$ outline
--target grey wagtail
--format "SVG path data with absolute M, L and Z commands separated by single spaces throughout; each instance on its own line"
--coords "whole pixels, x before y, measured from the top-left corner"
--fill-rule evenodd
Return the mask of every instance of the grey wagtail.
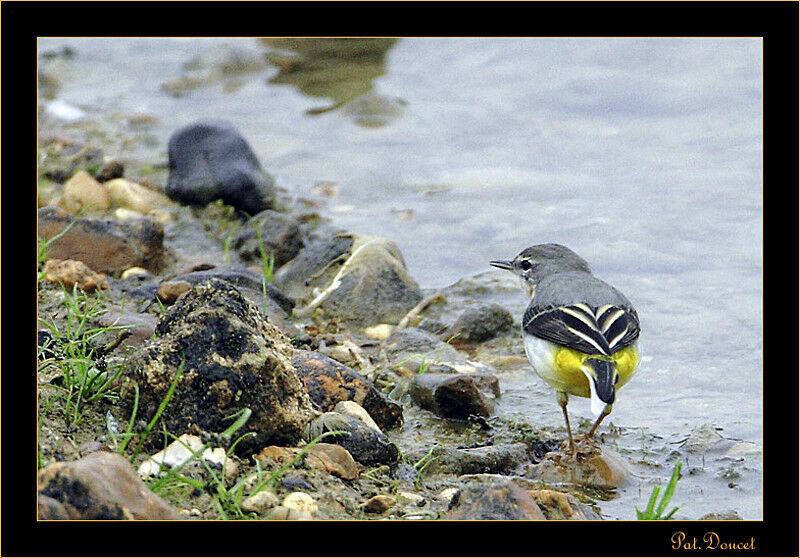
M 640 326 L 638 315 L 627 298 L 618 290 L 593 276 L 587 262 L 567 247 L 556 244 L 542 244 L 528 247 L 510 261 L 490 261 L 492 266 L 511 271 L 519 277 L 522 286 L 531 299 L 521 321 L 526 354 L 535 372 L 557 391 L 557 400 L 562 409 L 569 438 L 570 450 L 574 457 L 576 451 L 567 411 L 568 395 L 591 398 L 591 408 L 596 420 L 586 437 L 591 438 L 604 418 L 611 412 L 617 390 L 631 378 L 640 359 L 637 348 Z

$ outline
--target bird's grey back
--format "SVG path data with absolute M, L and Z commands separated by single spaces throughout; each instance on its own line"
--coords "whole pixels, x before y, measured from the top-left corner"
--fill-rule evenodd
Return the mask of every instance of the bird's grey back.
M 577 271 L 564 271 L 551 274 L 543 278 L 537 286 L 531 304 L 536 306 L 561 305 L 567 305 L 582 302 L 594 307 L 598 307 L 605 304 L 624 307 L 630 307 L 631 303 L 622 293 L 610 285 L 588 273 Z

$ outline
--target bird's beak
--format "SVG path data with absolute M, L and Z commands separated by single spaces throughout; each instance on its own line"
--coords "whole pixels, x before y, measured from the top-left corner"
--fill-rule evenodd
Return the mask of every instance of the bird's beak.
M 489 261 L 490 265 L 501 269 L 508 270 L 513 270 L 513 262 L 511 261 Z

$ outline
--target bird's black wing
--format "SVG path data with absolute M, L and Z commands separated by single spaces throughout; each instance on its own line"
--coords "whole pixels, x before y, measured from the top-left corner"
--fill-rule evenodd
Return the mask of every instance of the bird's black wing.
M 589 354 L 599 354 L 608 356 L 629 345 L 638 338 L 640 331 L 638 315 L 631 307 L 607 304 L 596 307 L 581 303 L 574 304 L 539 306 L 534 304 L 530 304 L 523 317 L 523 330 L 530 335 Z

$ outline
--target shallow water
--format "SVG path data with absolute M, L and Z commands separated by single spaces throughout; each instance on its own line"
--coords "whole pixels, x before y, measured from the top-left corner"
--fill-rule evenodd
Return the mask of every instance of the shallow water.
M 317 81 L 303 81 L 270 65 L 261 70 L 221 79 L 177 97 L 160 90 L 160 84 L 183 75 L 186 61 L 227 44 L 260 55 L 266 47 L 254 39 L 173 40 L 41 39 L 40 53 L 69 45 L 75 49 L 56 99 L 86 110 L 90 118 L 113 112 L 145 112 L 159 119 L 150 131 L 158 141 L 150 157 L 166 161 L 166 140 L 175 128 L 200 118 L 221 118 L 232 122 L 250 142 L 264 166 L 296 194 L 313 197 L 316 183 L 336 182 L 339 192 L 322 207 L 343 228 L 388 237 L 398 244 L 412 274 L 424 288 L 442 287 L 471 274 L 487 271 L 490 259 L 509 259 L 528 245 L 550 241 L 568 245 L 590 262 L 596 274 L 621 289 L 638 309 L 643 329 L 641 343 L 645 357 L 638 374 L 620 393 L 611 418 L 614 424 L 643 429 L 668 441 L 684 438 L 695 425 L 713 422 L 726 436 L 760 443 L 762 432 L 762 42 L 757 39 L 406 39 L 380 46 L 368 61 L 333 72 L 318 68 Z M 519 370 L 501 376 L 504 394 L 497 412 L 560 427 L 561 417 L 553 394 L 531 375 Z M 718 489 L 686 479 L 684 499 L 709 498 L 712 511 L 734 508 L 746 519 L 761 519 L 760 460 L 753 479 L 736 489 Z M 335 107 L 368 90 L 392 100 L 384 116 L 364 122 L 356 106 Z M 511 290 L 500 300 L 518 317 L 526 305 L 521 293 Z M 572 400 L 570 412 L 588 418 L 588 402 Z M 331 75 L 347 78 L 330 84 Z

